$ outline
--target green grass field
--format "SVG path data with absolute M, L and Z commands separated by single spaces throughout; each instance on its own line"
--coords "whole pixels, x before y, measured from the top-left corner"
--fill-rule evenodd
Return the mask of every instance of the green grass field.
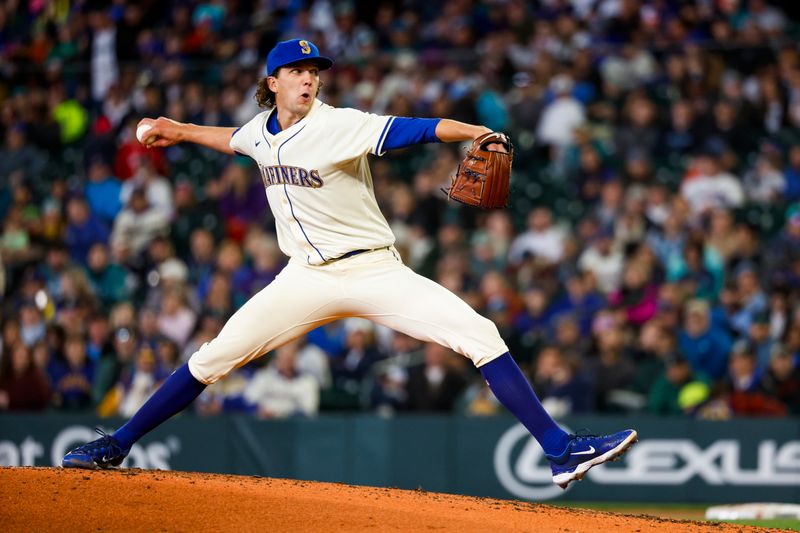
M 713 504 L 690 504 L 670 503 L 656 504 L 617 502 L 560 502 L 552 504 L 557 506 L 582 508 L 637 515 L 641 514 L 673 519 L 684 519 L 705 521 L 705 510 Z M 779 530 L 800 531 L 800 520 L 788 519 L 776 519 L 772 520 L 745 520 L 725 521 L 729 523 L 762 527 L 772 530 Z

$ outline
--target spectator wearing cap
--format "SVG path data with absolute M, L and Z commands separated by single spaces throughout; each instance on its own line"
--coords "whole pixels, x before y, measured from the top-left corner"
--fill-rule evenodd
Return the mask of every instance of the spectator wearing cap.
M 732 340 L 725 330 L 712 323 L 708 301 L 698 299 L 687 301 L 683 327 L 679 333 L 679 344 L 680 350 L 689 362 L 693 371 L 702 373 L 713 379 L 718 379 L 724 376 L 726 371 Z
M 560 159 L 563 151 L 568 147 L 572 140 L 574 129 L 586 123 L 586 112 L 583 104 L 572 96 L 574 83 L 571 77 L 565 74 L 560 74 L 552 78 L 550 82 L 550 89 L 554 95 L 553 101 L 544 108 L 537 127 L 537 141 L 541 144 L 550 147 L 552 159 Z
M 187 284 L 189 272 L 187 267 L 182 260 L 175 257 L 168 256 L 158 263 L 157 270 L 160 283 L 163 289 L 182 288 Z
M 46 409 L 49 403 L 49 388 L 46 376 L 34 363 L 31 350 L 32 349 L 19 342 L 11 346 L 6 346 L 5 354 L 0 360 L 0 411 L 40 411 Z
M 579 268 L 584 272 L 589 272 L 595 277 L 599 291 L 603 294 L 607 295 L 619 289 L 624 265 L 624 255 L 615 244 L 613 230 L 606 228 L 601 228 L 592 238 L 589 246 L 581 255 L 578 261 Z
M 776 398 L 786 406 L 790 414 L 800 415 L 800 361 L 785 345 L 775 344 L 771 351 L 769 364 L 761 379 L 760 388 L 768 395 Z
M 360 387 L 361 382 L 365 379 L 372 366 L 384 357 L 375 345 L 373 322 L 362 318 L 349 318 L 344 321 L 345 345 L 343 349 L 331 362 L 331 373 L 333 381 L 335 387 L 349 394 L 356 394 Z

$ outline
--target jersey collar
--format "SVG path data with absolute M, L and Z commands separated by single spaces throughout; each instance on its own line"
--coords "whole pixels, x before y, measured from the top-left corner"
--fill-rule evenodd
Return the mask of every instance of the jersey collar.
M 268 130 L 265 123 L 264 129 L 277 141 L 280 142 L 293 135 L 307 124 L 309 119 L 323 104 L 319 99 L 315 99 L 313 104 L 307 115 L 287 129 L 282 130 L 273 136 Z M 273 108 L 267 117 L 267 121 L 269 121 L 272 115 L 277 112 L 277 108 Z

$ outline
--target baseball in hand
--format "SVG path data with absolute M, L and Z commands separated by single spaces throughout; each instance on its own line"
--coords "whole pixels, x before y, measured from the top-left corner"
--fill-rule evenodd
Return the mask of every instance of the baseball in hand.
M 152 129 L 152 126 L 147 124 L 140 124 L 136 130 L 136 136 L 139 142 L 144 145 L 146 144 L 145 141 L 147 132 Z

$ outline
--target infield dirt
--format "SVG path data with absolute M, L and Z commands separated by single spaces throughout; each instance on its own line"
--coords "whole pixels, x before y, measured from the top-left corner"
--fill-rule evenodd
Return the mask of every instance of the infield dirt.
M 130 469 L 99 471 L 24 467 L 20 468 L 0 468 L 0 527 L 4 532 L 55 531 L 63 532 L 80 531 L 236 531 L 302 532 L 307 531 L 459 531 L 593 532 L 602 531 L 657 532 L 715 532 L 760 531 L 756 528 L 710 523 L 670 520 L 597 511 L 558 508 L 540 504 L 416 491 L 242 476 Z

